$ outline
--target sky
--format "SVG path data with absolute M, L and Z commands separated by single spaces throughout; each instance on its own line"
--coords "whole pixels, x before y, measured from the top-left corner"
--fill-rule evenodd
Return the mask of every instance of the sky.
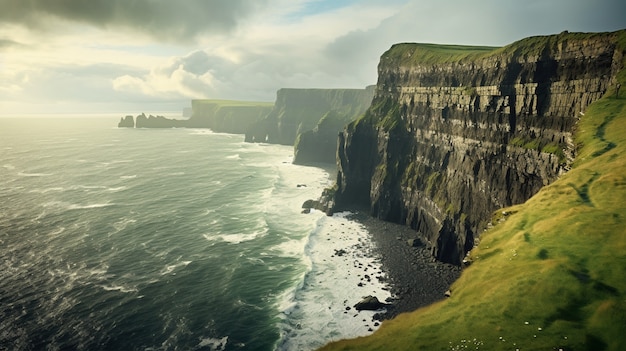
M 573 32 L 600 32 L 626 29 L 626 0 L 248 0 L 0 0 L 0 115 L 51 114 L 181 112 L 194 99 L 227 99 L 261 101 L 274 101 L 278 88 L 361 88 L 376 83 L 378 59 L 392 44 L 402 42 L 503 46 L 528 36 L 556 34 L 566 30 Z

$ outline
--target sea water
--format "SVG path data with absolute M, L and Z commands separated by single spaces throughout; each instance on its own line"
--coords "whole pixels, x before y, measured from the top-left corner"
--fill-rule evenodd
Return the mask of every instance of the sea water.
M 301 213 L 304 200 L 317 198 L 323 188 L 332 185 L 328 170 L 291 164 L 293 149 L 287 146 L 244 143 L 241 135 L 220 134 L 201 129 L 117 129 L 115 118 L 0 118 L 0 350 L 312 350 L 332 340 L 367 335 L 379 325 L 372 320 L 373 312 L 357 311 L 352 307 L 362 296 L 375 295 L 382 301 L 390 294 L 379 280 L 383 275 L 365 229 L 344 213 L 329 217 L 320 212 Z

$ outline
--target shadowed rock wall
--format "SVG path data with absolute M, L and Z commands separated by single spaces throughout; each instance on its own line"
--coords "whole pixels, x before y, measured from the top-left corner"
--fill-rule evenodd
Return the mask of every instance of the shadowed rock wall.
M 252 126 L 246 134 L 246 141 L 253 142 L 265 142 L 277 144 L 294 145 L 299 135 L 306 132 L 313 131 L 326 115 L 328 123 L 331 119 L 341 121 L 339 129 L 334 127 L 337 123 L 331 122 L 322 126 L 320 140 L 326 139 L 328 133 L 334 134 L 329 145 L 336 145 L 336 136 L 346 123 L 355 119 L 363 114 L 370 105 L 374 94 L 374 86 L 364 89 L 280 89 L 277 93 L 277 98 L 272 111 L 263 119 Z M 333 158 L 335 148 L 331 146 Z M 327 117 L 329 112 L 333 113 Z

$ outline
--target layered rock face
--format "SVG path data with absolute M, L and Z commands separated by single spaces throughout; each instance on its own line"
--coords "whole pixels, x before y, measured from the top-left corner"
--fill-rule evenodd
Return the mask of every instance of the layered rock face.
M 523 202 L 567 170 L 575 152 L 572 136 L 576 123 L 588 105 L 600 98 L 615 81 L 624 53 L 616 48 L 616 33 L 590 34 L 562 33 L 554 36 L 528 38 L 500 49 L 410 44 L 395 45 L 381 57 L 376 95 L 366 116 L 348 125 L 339 137 L 337 185 L 334 192 L 328 192 L 331 210 L 364 205 L 378 218 L 411 226 L 430 242 L 436 259 L 459 265 L 496 209 Z
M 314 130 L 322 118 L 332 111 L 332 118 L 341 120 L 344 124 L 355 119 L 364 113 L 371 103 L 374 93 L 374 86 L 366 89 L 280 89 L 277 93 L 277 98 L 272 111 L 264 118 L 252 126 L 246 134 L 246 141 L 253 142 L 265 142 L 277 144 L 294 145 L 298 136 L 305 132 Z M 332 132 L 333 135 L 331 145 L 335 144 L 337 132 L 341 129 L 337 129 Z M 322 127 L 322 139 L 326 137 L 326 128 Z

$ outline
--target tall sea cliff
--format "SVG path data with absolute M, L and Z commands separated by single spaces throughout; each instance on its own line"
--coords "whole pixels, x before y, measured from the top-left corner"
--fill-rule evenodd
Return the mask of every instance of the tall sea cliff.
M 375 91 L 374 86 L 370 86 L 364 89 L 290 89 L 286 88 L 278 90 L 276 101 L 272 110 L 269 114 L 250 127 L 246 133 L 246 142 L 266 142 L 275 144 L 294 145 L 294 163 L 304 164 L 314 162 L 327 162 L 334 163 L 338 132 L 342 130 L 345 125 L 361 116 L 370 105 Z
M 337 154 L 338 173 L 336 187 L 326 194 L 330 211 L 363 205 L 377 218 L 410 226 L 431 243 L 434 256 L 441 261 L 458 264 L 475 244 L 479 235 L 496 209 L 524 202 L 569 169 L 576 152 L 572 136 L 579 119 L 590 105 L 616 84 L 616 74 L 622 68 L 624 53 L 617 44 L 619 33 L 587 34 L 564 32 L 558 35 L 531 37 L 501 48 L 432 45 L 426 44 L 397 44 L 382 55 L 378 69 L 379 76 L 373 103 L 363 117 L 349 124 L 339 135 Z

